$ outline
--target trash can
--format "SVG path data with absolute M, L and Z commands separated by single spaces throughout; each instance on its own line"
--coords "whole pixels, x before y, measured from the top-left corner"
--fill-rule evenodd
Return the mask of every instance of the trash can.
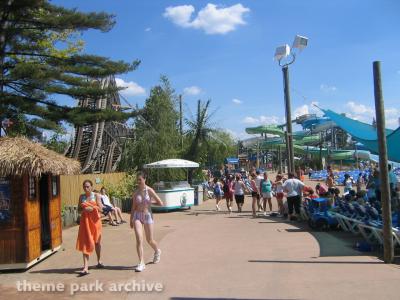
M 199 185 L 194 186 L 194 205 L 201 205 L 203 202 L 203 187 L 201 184 Z
M 198 187 L 198 205 L 201 205 L 202 204 L 204 200 L 203 195 L 203 191 L 204 189 L 202 184 L 201 183 Z

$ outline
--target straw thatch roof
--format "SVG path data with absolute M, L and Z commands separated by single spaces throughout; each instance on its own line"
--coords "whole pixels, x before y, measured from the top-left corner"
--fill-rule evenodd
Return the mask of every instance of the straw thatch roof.
M 67 175 L 78 174 L 80 173 L 80 163 L 77 161 L 66 157 L 44 147 L 38 143 L 33 142 L 25 138 L 19 137 L 12 138 L 8 137 L 0 138 L 0 176 L 2 177 L 12 175 L 21 176 L 19 175 L 27 174 L 31 176 L 40 176 L 45 173 L 50 173 L 54 175 L 59 175 L 63 174 Z

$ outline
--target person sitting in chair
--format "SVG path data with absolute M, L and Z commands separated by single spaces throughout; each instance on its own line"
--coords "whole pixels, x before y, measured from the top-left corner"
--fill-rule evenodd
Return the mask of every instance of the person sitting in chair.
M 318 183 L 317 184 L 315 188 L 315 190 L 318 196 L 322 198 L 323 197 L 328 197 L 328 189 L 324 184 Z
M 123 220 L 121 209 L 111 204 L 110 200 L 106 193 L 106 190 L 103 186 L 100 190 L 100 194 L 103 205 L 103 214 L 109 217 L 110 225 L 115 226 L 122 223 L 126 223 L 127 222 Z M 117 221 L 119 217 L 120 221 Z

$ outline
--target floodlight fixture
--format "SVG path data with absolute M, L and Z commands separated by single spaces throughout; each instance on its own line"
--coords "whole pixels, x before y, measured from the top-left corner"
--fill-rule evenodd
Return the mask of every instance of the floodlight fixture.
M 285 58 L 290 55 L 290 49 L 289 45 L 285 44 L 285 45 L 277 47 L 274 56 L 275 60 L 279 61 L 284 58 Z
M 299 49 L 300 51 L 307 47 L 308 43 L 308 38 L 303 36 L 297 35 L 296 35 L 293 43 L 292 48 Z

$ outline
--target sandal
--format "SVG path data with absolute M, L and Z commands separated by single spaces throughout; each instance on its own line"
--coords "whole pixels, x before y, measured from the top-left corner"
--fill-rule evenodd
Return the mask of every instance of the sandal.
M 105 267 L 104 264 L 99 262 L 96 266 L 97 269 L 103 269 Z
M 82 277 L 89 274 L 88 270 L 84 270 L 80 272 L 79 271 L 78 277 Z
M 114 226 L 118 226 L 118 223 L 113 222 L 109 222 L 109 225 Z

